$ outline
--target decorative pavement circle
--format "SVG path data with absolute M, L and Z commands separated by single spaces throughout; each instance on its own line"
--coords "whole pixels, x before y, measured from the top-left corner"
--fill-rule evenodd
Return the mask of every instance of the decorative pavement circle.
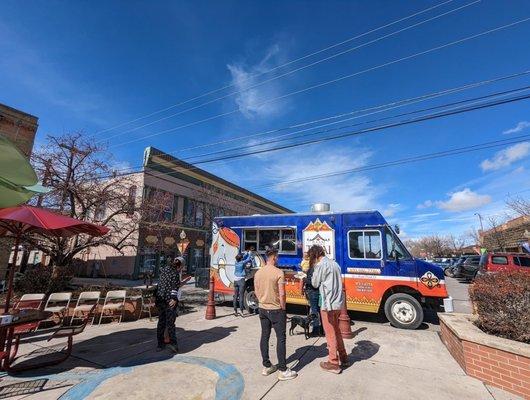
M 87 371 L 81 374 L 73 372 L 65 372 L 38 377 L 56 381 L 75 380 L 80 382 L 76 384 L 61 396 L 59 400 L 81 400 L 126 398 L 130 400 L 152 398 L 162 400 L 176 397 L 201 400 L 211 399 L 216 400 L 237 400 L 241 398 L 244 388 L 244 380 L 240 372 L 233 365 L 209 358 L 176 355 L 169 360 L 143 360 L 142 364 Z

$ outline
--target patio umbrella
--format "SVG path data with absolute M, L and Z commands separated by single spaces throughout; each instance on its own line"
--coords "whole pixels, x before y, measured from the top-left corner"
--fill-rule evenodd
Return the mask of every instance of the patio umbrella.
M 0 208 L 13 206 L 24 203 L 38 193 L 45 193 L 50 190 L 37 184 L 37 176 L 35 172 L 27 159 L 13 143 L 0 134 Z
M 22 206 L 0 209 L 0 236 L 5 236 L 10 234 L 15 237 L 15 248 L 12 266 L 9 271 L 8 282 L 8 288 L 6 297 L 5 312 L 8 313 L 13 287 L 13 282 L 14 272 L 21 236 L 27 233 L 36 233 L 44 236 L 63 237 L 67 237 L 82 233 L 94 236 L 102 236 L 109 232 L 109 228 L 68 217 L 51 212 L 44 209 L 25 205 Z

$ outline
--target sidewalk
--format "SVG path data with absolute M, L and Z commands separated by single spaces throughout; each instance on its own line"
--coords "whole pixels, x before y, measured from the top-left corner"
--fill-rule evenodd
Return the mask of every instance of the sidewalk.
M 356 322 L 353 328 L 356 337 L 345 342 L 353 365 L 338 376 L 321 371 L 318 364 L 326 355 L 326 345 L 323 339 L 304 340 L 303 335 L 288 336 L 289 365 L 301 374 L 294 381 L 278 382 L 275 375 L 264 377 L 260 375 L 261 367 L 258 341 L 260 331 L 258 317 L 235 318 L 228 307 L 217 307 L 217 319 L 209 321 L 204 320 L 204 307 L 177 318 L 180 353 L 174 356 L 169 351 L 155 352 L 155 335 L 156 321 L 142 320 L 128 323 L 93 326 L 75 338 L 73 357 L 61 365 L 16 377 L 3 376 L 0 385 L 0 397 L 18 399 L 117 399 L 172 399 L 176 397 L 188 399 L 290 399 L 414 399 L 503 400 L 512 398 L 499 391 L 490 391 L 478 380 L 467 377 L 440 341 L 436 326 L 424 325 L 424 329 L 414 331 L 398 330 L 380 322 Z M 40 350 L 49 343 L 31 338 L 21 348 L 22 353 Z M 271 357 L 275 359 L 275 338 L 271 342 Z

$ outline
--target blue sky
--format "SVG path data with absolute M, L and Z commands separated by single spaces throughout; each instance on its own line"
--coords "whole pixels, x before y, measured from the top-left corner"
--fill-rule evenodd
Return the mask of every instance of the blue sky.
M 247 87 L 473 2 L 454 0 L 423 14 L 265 74 L 263 72 L 437 4 L 442 1 L 361 1 L 211 2 L 107 2 L 3 1 L 0 25 L 0 102 L 39 116 L 38 143 L 48 134 L 82 130 L 97 141 L 107 142 L 119 168 L 141 164 L 143 149 L 149 144 L 183 158 L 236 146 L 241 148 L 286 133 L 282 132 L 244 139 L 249 135 L 378 105 L 530 69 L 530 21 L 468 41 L 310 90 L 304 88 L 351 74 L 522 19 L 530 16 L 529 1 L 482 1 L 358 49 L 252 88 Z M 507 196 L 530 194 L 530 142 L 526 142 L 444 158 L 287 185 L 273 185 L 277 182 L 353 168 L 530 133 L 529 100 L 502 106 L 335 141 L 205 165 L 208 170 L 298 211 L 307 210 L 312 202 L 328 201 L 334 209 L 379 209 L 409 237 L 450 233 L 459 234 L 479 225 L 474 213 L 502 217 Z M 354 123 L 527 85 L 528 76 L 343 123 Z M 112 130 L 107 129 L 226 86 L 230 88 Z M 242 136 L 229 143 L 192 150 L 182 149 Z M 301 90 L 305 91 L 276 100 L 268 101 Z M 184 112 L 209 101 L 206 105 Z

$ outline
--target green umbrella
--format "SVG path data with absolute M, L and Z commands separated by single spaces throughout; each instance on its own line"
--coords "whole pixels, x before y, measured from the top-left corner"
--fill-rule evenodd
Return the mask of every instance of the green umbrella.
M 38 179 L 36 174 L 32 167 L 26 158 L 12 142 L 0 134 L 0 208 L 11 207 L 26 202 L 37 193 L 47 193 L 49 190 L 38 184 Z

